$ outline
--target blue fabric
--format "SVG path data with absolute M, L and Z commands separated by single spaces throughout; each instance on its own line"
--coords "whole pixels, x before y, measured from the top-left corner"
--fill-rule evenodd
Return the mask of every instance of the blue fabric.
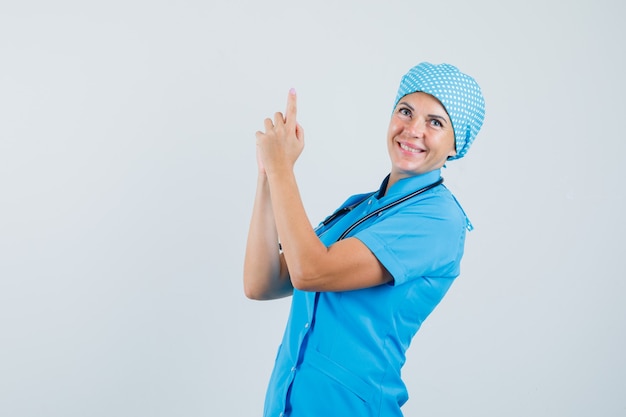
M 447 158 L 451 160 L 458 159 L 464 156 L 475 139 L 483 123 L 485 115 L 485 103 L 480 87 L 472 77 L 461 72 L 454 66 L 447 64 L 434 65 L 429 63 L 420 63 L 408 71 L 402 78 L 396 97 L 394 108 L 403 96 L 417 92 L 422 92 L 432 95 L 440 101 L 449 115 L 454 131 L 457 155 Z
M 400 408 L 409 397 L 400 375 L 408 345 L 423 322 L 441 300 L 459 272 L 467 224 L 466 216 L 450 192 L 442 185 L 388 210 L 357 227 L 350 235 L 362 241 L 389 271 L 395 280 L 390 284 L 354 291 L 316 293 L 294 290 L 290 315 L 268 388 L 264 415 L 276 417 L 331 416 L 402 416 Z M 436 181 L 440 174 L 439 169 L 422 175 L 400 180 L 383 196 L 373 194 L 345 216 L 317 229 L 318 236 L 329 247 L 343 232 L 357 220 L 388 203 Z M 347 200 L 346 205 L 364 197 L 360 195 Z

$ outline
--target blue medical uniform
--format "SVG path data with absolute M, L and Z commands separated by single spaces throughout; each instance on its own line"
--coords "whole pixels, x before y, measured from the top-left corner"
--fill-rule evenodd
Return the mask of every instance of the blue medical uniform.
M 459 274 L 468 220 L 453 195 L 443 186 L 437 186 L 362 223 L 347 236 L 361 240 L 392 275 L 393 281 L 389 284 L 358 290 L 339 292 L 307 292 L 294 289 L 289 319 L 277 356 L 266 397 L 264 417 L 402 416 L 400 408 L 409 398 L 400 374 L 411 339 L 448 290 L 453 281 Z M 441 171 L 435 170 L 425 174 L 400 180 L 383 195 L 388 179 L 383 182 L 378 194 L 353 196 L 346 201 L 346 206 L 366 197 L 364 201 L 340 218 L 315 230 L 323 243 L 330 246 L 355 222 L 375 210 L 439 179 Z

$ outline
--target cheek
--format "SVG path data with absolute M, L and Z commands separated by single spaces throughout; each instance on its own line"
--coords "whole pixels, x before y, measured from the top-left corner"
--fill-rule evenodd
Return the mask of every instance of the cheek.
M 446 134 L 442 140 L 442 146 L 445 150 L 448 156 L 451 156 L 456 154 L 455 145 L 454 134 L 451 132 L 446 132 Z
M 399 134 L 400 131 L 401 133 L 401 125 L 398 123 L 394 122 L 393 118 L 389 124 L 387 134 L 388 138 L 391 139 L 395 136 Z
M 450 150 L 449 155 L 449 156 L 453 156 L 457 154 L 456 149 L 456 142 L 454 138 L 454 136 L 452 136 L 451 142 L 449 150 Z

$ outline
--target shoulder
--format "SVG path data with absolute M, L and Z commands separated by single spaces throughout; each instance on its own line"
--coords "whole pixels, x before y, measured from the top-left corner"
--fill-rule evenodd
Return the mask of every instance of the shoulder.
M 464 228 L 467 222 L 465 213 L 461 206 L 449 189 L 442 185 L 425 193 L 409 203 L 401 209 L 401 213 L 408 216 L 418 216 L 427 221 L 433 221 L 439 223 L 448 223 L 452 226 L 459 226 Z
M 450 191 L 444 187 L 436 187 L 390 212 L 379 217 L 377 222 L 360 230 L 355 236 L 365 244 L 392 276 L 396 284 L 402 283 L 414 278 L 427 276 L 436 277 L 454 277 L 458 275 L 460 262 L 463 252 L 467 221 L 463 211 Z

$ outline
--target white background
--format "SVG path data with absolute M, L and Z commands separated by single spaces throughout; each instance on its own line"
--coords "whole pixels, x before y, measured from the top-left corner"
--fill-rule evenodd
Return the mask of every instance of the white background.
M 478 79 L 486 98 L 486 122 L 467 158 L 449 163 L 444 176 L 477 228 L 468 237 L 461 276 L 414 340 L 403 372 L 411 397 L 404 409 L 406 416 L 623 416 L 626 412 L 626 326 L 624 254 L 625 202 L 623 163 L 626 146 L 622 125 L 626 108 L 624 4 L 616 0 L 542 1 L 289 1 L 110 1 L 2 2 L 0 12 L 0 415 L 9 417 L 76 416 L 260 416 L 268 377 L 287 316 L 289 301 L 255 302 L 244 298 L 241 281 L 243 252 L 256 178 L 254 134 L 264 118 L 283 108 L 289 87 L 298 89 L 300 118 L 308 143 L 296 169 L 310 219 L 315 224 L 352 194 L 376 189 L 389 168 L 384 139 L 399 78 L 418 61 L 449 62 Z

